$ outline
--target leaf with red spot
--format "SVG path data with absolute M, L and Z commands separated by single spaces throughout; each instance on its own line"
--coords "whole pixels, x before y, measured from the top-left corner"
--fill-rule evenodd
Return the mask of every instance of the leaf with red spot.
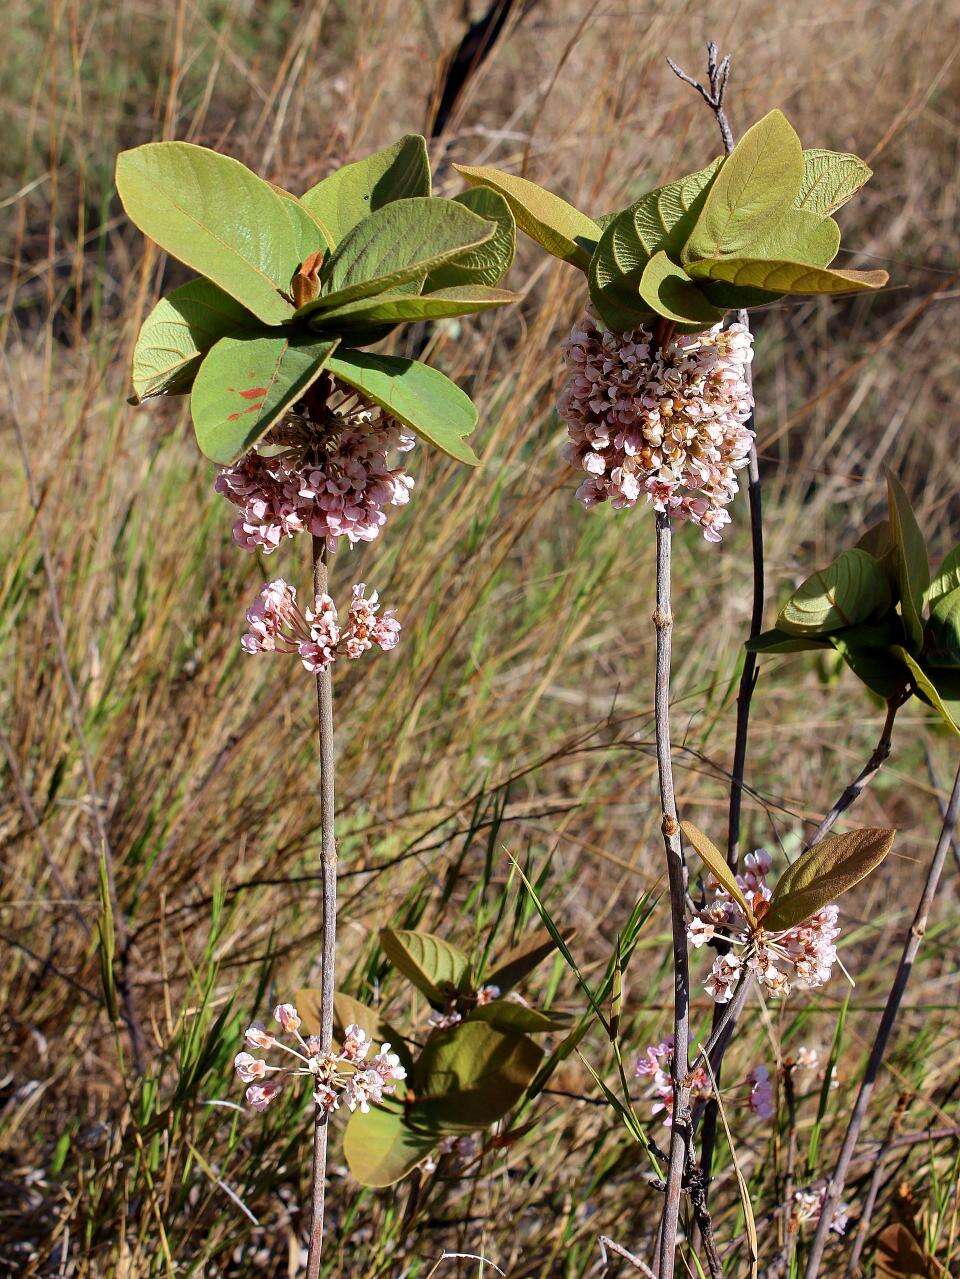
M 203 453 L 218 464 L 229 464 L 251 448 L 305 393 L 324 369 L 339 340 L 293 339 L 285 335 L 240 335 L 220 339 L 205 357 L 192 387 L 191 408 L 197 441 Z

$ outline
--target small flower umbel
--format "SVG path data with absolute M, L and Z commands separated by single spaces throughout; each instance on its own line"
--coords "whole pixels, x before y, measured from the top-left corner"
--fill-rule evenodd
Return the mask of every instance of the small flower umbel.
M 683 834 L 711 872 L 707 879 L 708 900 L 693 916 L 687 927 L 688 938 L 695 948 L 717 939 L 727 947 L 714 961 L 705 988 L 717 1003 L 729 1003 L 740 983 L 754 975 L 770 996 L 786 996 L 793 986 L 808 990 L 828 981 L 837 958 L 838 910 L 834 899 L 876 868 L 889 852 L 895 833 L 891 830 L 865 829 L 827 837 L 811 846 L 792 863 L 772 888 L 766 882 L 773 862 L 763 849 L 746 856 L 741 873 L 735 874 L 714 844 L 692 823 L 682 822 Z
M 312 608 L 302 610 L 296 600 L 296 590 L 281 578 L 263 586 L 258 598 L 245 614 L 249 629 L 241 639 L 241 647 L 248 653 L 272 652 L 297 653 L 306 671 L 316 674 L 326 669 L 341 655 L 356 660 L 373 647 L 388 651 L 398 644 L 401 625 L 390 609 L 379 615 L 379 598 L 376 592 L 367 598 L 365 583 L 355 584 L 345 624 L 342 629 L 334 601 L 326 593 L 316 597 Z
M 301 1036 L 301 1019 L 293 1004 L 280 1004 L 274 1011 L 274 1017 L 291 1043 L 285 1043 L 280 1035 L 271 1034 L 258 1024 L 251 1025 L 245 1033 L 246 1043 L 261 1050 L 278 1049 L 294 1060 L 284 1065 L 271 1064 L 245 1050 L 237 1054 L 234 1063 L 238 1076 L 248 1085 L 245 1095 L 248 1104 L 257 1111 L 264 1111 L 288 1084 L 303 1076 L 311 1078 L 315 1103 L 328 1114 L 337 1110 L 342 1100 L 350 1111 L 368 1112 L 370 1101 L 377 1102 L 394 1090 L 407 1074 L 397 1055 L 386 1042 L 371 1056 L 373 1044 L 369 1036 L 357 1025 L 346 1026 L 340 1052 L 323 1052 L 318 1036 Z

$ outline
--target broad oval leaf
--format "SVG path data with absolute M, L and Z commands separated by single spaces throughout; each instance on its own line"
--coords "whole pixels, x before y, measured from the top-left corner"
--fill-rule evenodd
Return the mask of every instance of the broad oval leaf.
M 796 207 L 822 216 L 829 215 L 845 203 L 862 188 L 872 175 L 872 171 L 858 156 L 821 149 L 808 149 L 803 152 L 803 172 L 800 188 L 795 200 Z
M 157 303 L 142 325 L 134 350 L 132 367 L 133 403 L 140 403 L 150 397 L 183 393 L 190 389 L 203 356 L 220 338 L 258 327 L 257 319 L 243 306 L 209 280 L 197 278 L 176 289 Z
M 191 411 L 198 445 L 205 456 L 222 465 L 230 464 L 255 444 L 311 386 L 324 369 L 337 345 L 337 339 L 292 339 L 288 334 L 222 337 L 208 352 L 197 374 L 191 394 Z
M 340 168 L 319 182 L 301 197 L 301 203 L 319 218 L 331 231 L 334 245 L 338 244 L 361 220 L 379 208 L 401 198 L 431 195 L 431 174 L 425 139 L 419 135 L 406 135 L 393 145 Z
M 795 636 L 774 627 L 747 641 L 745 647 L 747 651 L 757 653 L 788 654 L 830 647 L 829 641 L 815 636 Z
M 897 598 L 899 598 L 899 581 L 896 564 L 896 550 L 894 538 L 889 520 L 881 520 L 866 530 L 856 544 L 858 548 L 866 551 L 876 559 L 886 575 Z
M 777 621 L 778 629 L 792 635 L 823 635 L 867 621 L 891 605 L 889 584 L 878 562 L 865 551 L 855 548 L 844 552 L 827 568 L 815 573 L 801 584 L 780 611 Z
M 561 1030 L 566 1027 L 570 1017 L 563 1014 L 545 1012 L 509 999 L 496 999 L 472 1009 L 464 1018 L 464 1022 L 479 1021 L 488 1023 L 500 1030 L 530 1034 Z
M 933 650 L 927 654 L 928 659 L 933 665 L 960 666 L 960 587 L 937 597 L 934 601 L 930 611 L 929 632 Z
M 856 626 L 830 635 L 830 642 L 856 676 L 874 693 L 886 700 L 901 697 L 909 681 L 909 674 L 896 652 L 897 646 L 902 637 L 899 621 L 894 615 L 875 625 Z
M 547 929 L 541 928 L 536 930 L 515 947 L 498 958 L 483 976 L 484 984 L 495 985 L 503 992 L 510 990 L 556 950 L 556 941 Z M 575 929 L 566 929 L 562 934 L 565 941 L 569 942 L 575 935 Z
M 752 908 L 722 853 L 704 833 L 690 821 L 680 821 L 681 830 L 688 842 L 692 846 L 711 873 L 724 889 L 739 905 L 750 922 L 755 925 L 756 919 Z
M 923 645 L 922 607 L 925 595 L 930 584 L 930 572 L 925 542 L 909 500 L 898 479 L 888 469 L 887 477 L 889 520 L 895 551 L 895 562 L 900 588 L 900 604 L 908 639 L 918 649 Z
M 502 195 L 509 205 L 518 227 L 554 256 L 570 262 L 586 272 L 602 230 L 595 221 L 561 198 L 528 180 L 489 166 L 467 166 L 455 164 L 454 168 L 471 184 L 486 186 Z
M 960 546 L 957 546 L 943 559 L 932 578 L 926 594 L 927 601 L 931 604 L 940 597 L 960 588 Z
M 750 257 L 697 260 L 688 263 L 687 268 L 693 278 L 706 278 L 762 290 L 769 293 L 825 294 L 829 295 L 864 291 L 883 287 L 889 279 L 887 272 L 880 270 L 835 269 L 815 266 L 801 262 L 762 259 Z
M 439 1134 L 420 1130 L 408 1123 L 402 1103 L 392 1099 L 385 1099 L 366 1114 L 357 1111 L 350 1117 L 344 1133 L 343 1150 L 351 1175 L 364 1186 L 381 1188 L 394 1184 L 408 1174 L 433 1150 L 439 1139 Z
M 444 1005 L 452 991 L 461 989 L 469 971 L 469 958 L 460 948 L 433 934 L 408 930 L 382 929 L 379 935 L 381 948 L 396 968 L 422 992 L 432 1004 Z
M 520 295 L 504 290 L 478 285 L 461 285 L 421 294 L 406 293 L 384 293 L 316 312 L 310 326 L 318 331 L 341 332 L 346 336 L 353 330 L 379 325 L 463 315 L 506 305 L 519 301 Z
M 724 312 L 712 306 L 685 272 L 662 251 L 651 257 L 643 271 L 638 287 L 641 298 L 656 313 L 686 327 L 708 328 L 723 319 Z
M 349 232 L 332 256 L 325 262 L 321 272 L 322 296 L 297 311 L 301 316 L 409 285 L 412 292 L 418 292 L 428 274 L 441 265 L 460 258 L 493 238 L 498 227 L 454 201 L 433 197 L 413 197 L 395 201 L 373 212 Z
M 942 698 L 935 681 L 941 678 L 940 673 L 936 672 L 934 676 L 923 670 L 911 654 L 902 647 L 894 650 L 908 668 L 910 672 L 915 690 L 920 697 L 936 710 L 947 727 L 955 734 L 960 736 L 960 727 L 955 716 L 954 703 L 956 699 L 946 694 Z M 945 684 L 953 672 L 943 672 L 943 681 Z
M 483 1021 L 463 1021 L 455 1027 L 432 1033 L 416 1063 L 411 1081 L 418 1121 L 445 1132 L 470 1131 L 485 1128 L 503 1117 L 519 1100 L 538 1067 L 543 1055 L 542 1049 L 525 1035 L 502 1031 Z
M 837 835 L 829 835 L 800 855 L 784 873 L 775 886 L 763 923 L 765 931 L 776 932 L 794 927 L 817 912 L 870 874 L 884 859 L 891 849 L 896 833 L 893 829 L 865 828 Z
M 477 424 L 477 410 L 467 395 L 440 371 L 414 360 L 341 348 L 328 362 L 330 373 L 360 390 L 423 438 L 457 461 L 475 465 L 480 461 L 465 440 Z
M 321 229 L 292 196 L 285 196 L 233 158 L 190 143 L 160 141 L 120 153 L 116 167 L 116 184 L 125 210 L 133 222 L 160 247 L 212 281 L 268 325 L 280 325 L 293 315 L 293 305 L 285 296 L 296 268 L 312 253 L 327 246 Z
M 792 204 L 800 187 L 803 171 L 803 154 L 799 139 L 781 111 L 773 110 L 745 132 L 715 178 L 684 249 L 684 261 L 709 258 L 754 256 L 754 248 L 784 208 Z
M 489 188 L 476 186 L 453 197 L 455 201 L 496 226 L 495 235 L 482 246 L 431 272 L 424 285 L 424 292 L 470 284 L 495 286 L 509 269 L 515 256 L 516 240 L 516 223 L 509 205 L 504 196 Z
M 787 208 L 770 226 L 758 243 L 753 246 L 752 256 L 774 260 L 789 260 L 825 267 L 833 261 L 840 247 L 840 227 L 831 217 L 822 218 L 806 210 Z

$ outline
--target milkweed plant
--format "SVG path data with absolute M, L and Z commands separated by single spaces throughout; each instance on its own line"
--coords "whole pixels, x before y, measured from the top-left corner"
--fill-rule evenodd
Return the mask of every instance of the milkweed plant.
M 514 259 L 516 229 L 583 274 L 583 310 L 557 352 L 560 418 L 579 505 L 651 514 L 656 569 L 654 698 L 661 824 L 671 912 L 675 1000 L 672 1035 L 637 1051 L 633 1077 L 650 1105 L 646 1122 L 637 1121 L 629 1095 L 617 1104 L 655 1167 L 664 1207 L 650 1257 L 636 1266 L 660 1279 L 674 1276 L 679 1246 L 698 1251 L 697 1273 L 723 1274 L 708 1208 L 722 1058 L 751 991 L 775 1001 L 834 979 L 843 924 L 837 900 L 883 862 L 895 841 L 892 829 L 831 830 L 887 757 L 895 712 L 912 696 L 933 708 L 954 734 L 960 717 L 960 547 L 931 575 L 924 538 L 897 477 L 888 476 L 889 517 L 790 592 L 771 630 L 764 631 L 763 532 L 756 447 L 751 312 L 791 295 L 836 297 L 882 289 L 886 272 L 835 267 L 842 236 L 834 215 L 872 176 L 858 156 L 804 146 L 784 114 L 773 109 L 734 142 L 723 100 L 730 67 L 710 46 L 706 87 L 674 67 L 702 96 L 719 124 L 724 150 L 704 168 L 661 184 L 614 213 L 588 214 L 522 176 L 489 166 L 455 165 L 469 187 L 453 199 L 433 195 L 426 142 L 414 136 L 338 170 L 301 195 L 282 190 L 227 156 L 181 141 L 150 144 L 120 154 L 115 179 L 126 213 L 146 236 L 196 274 L 156 304 L 141 328 L 133 356 L 133 402 L 187 394 L 198 447 L 215 468 L 212 487 L 233 507 L 235 545 L 267 555 L 303 534 L 313 549 L 312 584 L 265 583 L 246 612 L 243 651 L 293 656 L 318 682 L 323 890 L 322 984 L 276 1006 L 272 1028 L 252 1024 L 234 1064 L 255 1112 L 304 1082 L 315 1104 L 312 1230 L 307 1275 L 320 1272 L 329 1115 L 346 1112 L 345 1159 L 356 1180 L 375 1188 L 493 1148 L 492 1126 L 532 1104 L 551 1070 L 575 1049 L 614 991 L 653 901 L 637 909 L 619 941 L 617 959 L 579 1017 L 532 1006 L 516 988 L 549 955 L 573 963 L 569 934 L 558 930 L 530 885 L 545 925 L 509 954 L 477 961 L 440 934 L 383 929 L 381 953 L 429 1006 L 425 1021 L 402 1029 L 335 986 L 336 850 L 334 828 L 332 668 L 399 644 L 402 623 L 361 580 L 339 607 L 328 590 L 328 557 L 375 539 L 415 491 L 412 452 L 418 443 L 472 466 L 477 409 L 443 373 L 420 361 L 374 350 L 402 325 L 485 311 L 518 300 L 498 285 Z M 749 476 L 755 624 L 746 643 L 726 849 L 677 812 L 669 718 L 672 630 L 671 535 L 677 524 L 692 523 L 709 546 L 731 536 L 743 473 Z M 779 876 L 769 849 L 740 850 L 739 826 L 751 698 L 761 658 L 807 651 L 834 654 L 888 708 L 879 749 Z M 788 1208 L 790 1244 L 811 1232 L 805 1276 L 815 1279 L 827 1236 L 845 1228 L 843 1160 L 828 1183 L 795 1188 Z M 806 1047 L 775 1071 L 759 1061 L 729 1094 L 764 1121 L 774 1116 L 776 1091 L 819 1063 Z M 692 1043 L 690 952 L 713 951 L 701 980 L 716 1009 L 708 1042 Z

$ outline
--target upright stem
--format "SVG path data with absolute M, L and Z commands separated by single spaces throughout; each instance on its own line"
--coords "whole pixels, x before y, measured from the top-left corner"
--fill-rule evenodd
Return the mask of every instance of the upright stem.
M 329 666 L 316 675 L 320 770 L 320 796 L 322 911 L 320 1006 L 320 1035 L 322 1052 L 328 1053 L 332 1046 L 335 981 L 337 886 L 337 855 L 335 835 L 334 740 L 332 674 Z M 315 1108 L 312 1181 L 312 1217 L 307 1266 L 307 1279 L 318 1279 L 323 1239 L 329 1113 L 319 1105 Z M 324 539 L 313 537 L 313 588 L 315 597 L 327 594 L 328 580 L 327 552 Z
M 671 523 L 667 513 L 656 514 L 656 606 L 654 617 L 656 644 L 655 724 L 658 771 L 662 816 L 661 822 L 668 872 L 671 912 L 675 988 L 674 995 L 674 1045 L 671 1067 L 674 1100 L 666 1191 L 660 1232 L 659 1279 L 673 1279 L 680 1201 L 690 1139 L 690 1084 L 688 1077 L 689 1013 L 689 975 L 685 918 L 685 873 L 675 795 L 670 740 L 670 684 L 672 641 L 671 583 Z
M 913 921 L 907 935 L 900 961 L 870 1053 L 855 1105 L 850 1118 L 838 1160 L 827 1186 L 820 1218 L 807 1260 L 805 1279 L 817 1279 L 830 1225 L 841 1198 L 848 1169 L 860 1134 L 876 1081 L 912 968 L 924 936 L 930 912 L 960 812 L 960 766 L 958 768 L 940 835 Z

